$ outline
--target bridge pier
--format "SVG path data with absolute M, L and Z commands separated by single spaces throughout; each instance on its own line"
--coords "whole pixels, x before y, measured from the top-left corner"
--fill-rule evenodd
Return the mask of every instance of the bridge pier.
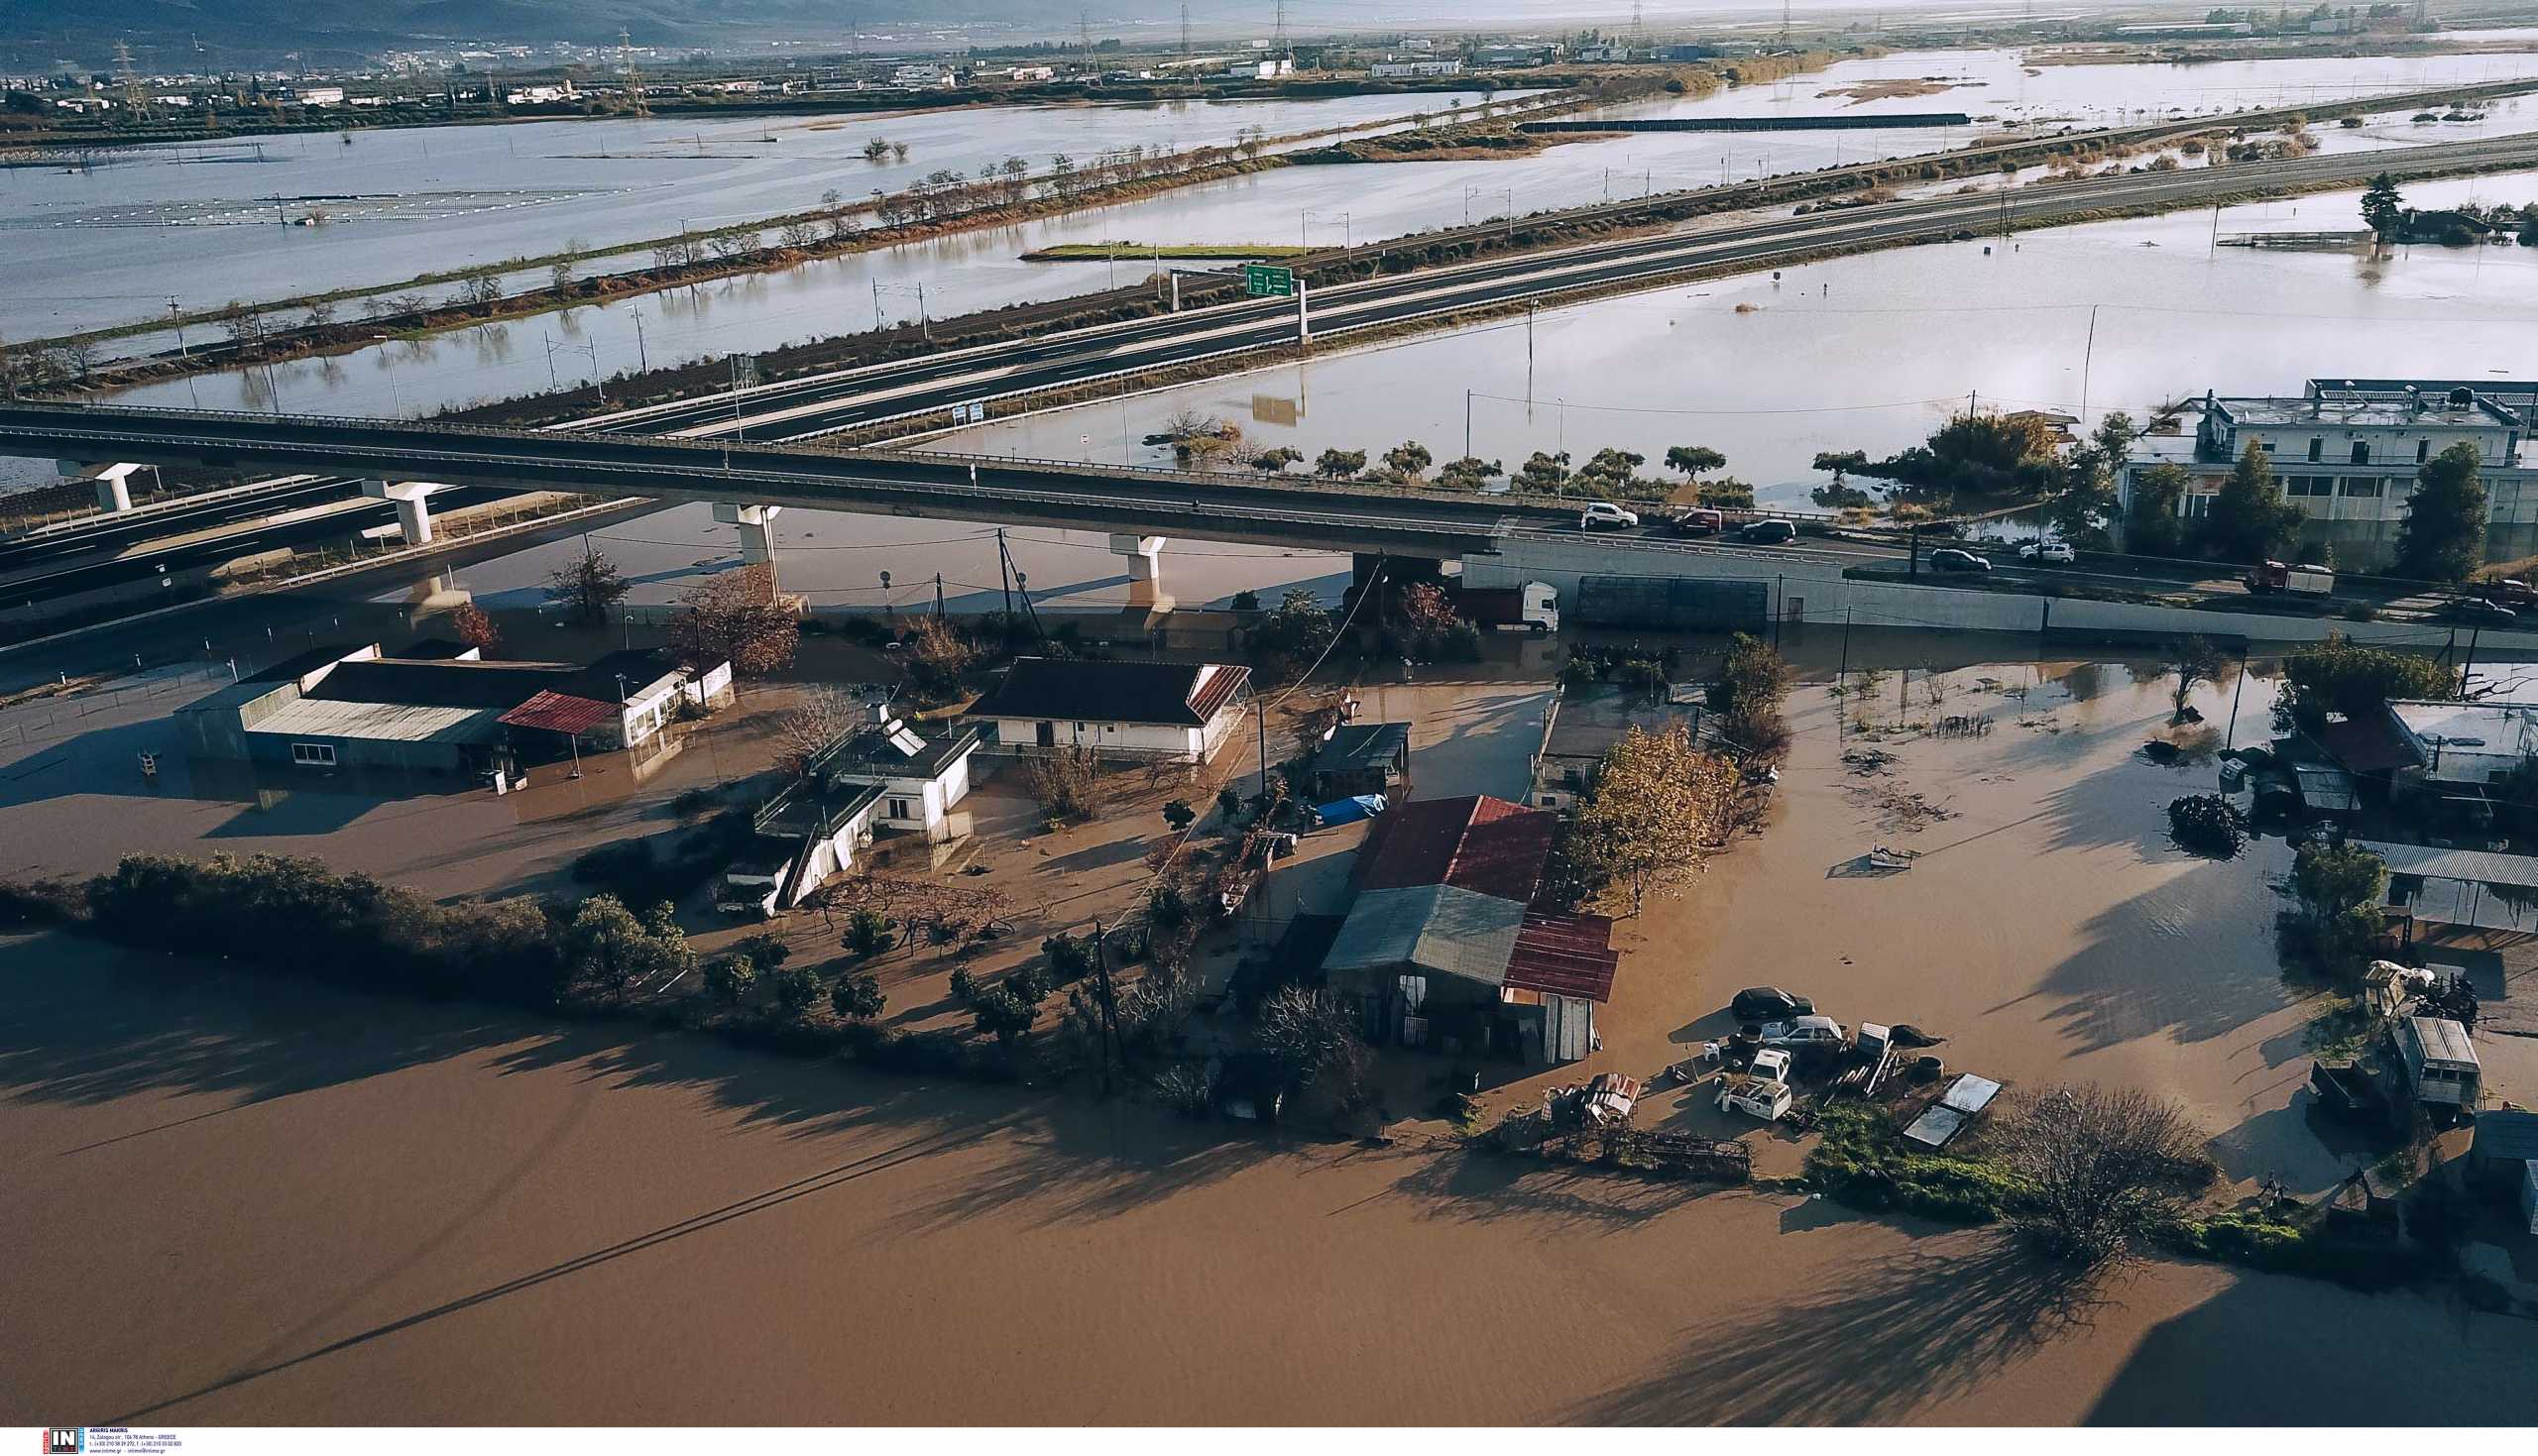
M 401 481 L 367 480 L 362 483 L 363 494 L 374 499 L 388 500 L 395 505 L 402 535 L 408 547 L 428 544 L 433 538 L 431 519 L 427 504 L 428 496 L 445 487 L 437 483 Z
M 773 570 L 775 563 L 771 526 L 781 507 L 777 505 L 719 502 L 713 504 L 713 518 L 719 522 L 738 526 L 744 565 L 764 565 Z
M 58 473 L 65 478 L 84 478 L 94 481 L 99 509 L 109 512 L 125 512 L 133 508 L 128 483 L 130 476 L 145 467 L 137 463 L 59 461 L 58 465 Z
M 1113 533 L 1110 537 L 1110 551 L 1127 558 L 1128 572 L 1131 583 L 1160 584 L 1159 557 L 1168 537 Z

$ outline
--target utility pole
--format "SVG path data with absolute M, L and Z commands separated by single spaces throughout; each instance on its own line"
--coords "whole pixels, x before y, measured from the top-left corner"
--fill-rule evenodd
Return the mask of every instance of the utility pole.
M 186 357 L 187 350 L 178 298 L 172 294 L 169 298 L 169 309 L 179 348 L 180 360 Z
M 635 326 L 638 348 L 638 372 L 648 371 L 648 359 L 644 340 L 643 319 L 639 304 L 631 304 L 629 312 Z
M 1298 323 L 1300 347 L 1309 345 L 1311 340 L 1307 298 L 1307 285 L 1302 276 L 1297 276 L 1295 285 L 1298 304 Z
M 2083 379 L 2078 424 L 2083 435 L 2087 430 L 2090 374 L 2093 361 L 2094 333 L 2100 304 L 2091 304 L 2084 352 Z
M 1258 746 L 1259 767 L 1262 801 L 1266 805 L 1269 789 L 1269 775 L 1267 753 L 1267 734 L 1265 723 L 1265 700 L 1255 691 L 1253 699 Z
M 1013 609 L 1010 567 L 1006 544 L 1005 529 L 1000 526 L 995 529 L 999 558 L 999 575 L 1006 628 L 1009 633 Z
M 1469 458 L 1472 454 L 1473 426 L 1473 391 L 1466 388 L 1466 404 L 1465 425 L 1463 441 L 1463 456 Z
M 1111 978 L 1106 956 L 1106 931 L 1101 920 L 1096 916 L 1094 922 L 1094 950 L 1096 990 L 1102 1018 L 1101 1077 L 1103 1096 L 1109 1095 L 1112 1089 L 1113 1047 L 1116 1039 L 1114 998 Z

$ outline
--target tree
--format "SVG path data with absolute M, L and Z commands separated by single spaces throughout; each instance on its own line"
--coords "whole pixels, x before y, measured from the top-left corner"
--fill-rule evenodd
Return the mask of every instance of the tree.
M 774 728 L 777 750 L 775 765 L 787 775 L 799 775 L 808 768 L 810 760 L 859 727 L 865 717 L 863 706 L 850 692 L 830 684 L 806 685 L 797 701 L 776 718 Z
M 876 164 L 881 163 L 889 157 L 892 145 L 883 138 L 875 137 L 866 142 L 861 150 L 861 155 L 868 162 Z
M 1355 475 L 1364 469 L 1367 457 L 1365 451 L 1347 451 L 1329 447 L 1323 452 L 1315 464 L 1315 475 L 1330 479 L 1344 479 Z
M 1409 480 L 1418 480 L 1433 462 L 1433 455 L 1425 446 L 1415 441 L 1405 441 L 1386 452 L 1382 458 L 1388 468 Z
M 2260 562 L 2283 554 L 2294 540 L 2306 512 L 2287 501 L 2262 445 L 2251 440 L 2232 473 L 2215 497 L 2200 532 L 2208 552 L 2236 562 Z
M 1506 474 L 1498 461 L 1484 460 L 1475 456 L 1464 456 L 1445 463 L 1440 470 L 1438 484 L 1445 488 L 1472 491 L 1480 491 L 1489 480 Z
M 703 970 L 703 986 L 709 996 L 727 1008 L 737 1007 L 752 987 L 756 978 L 756 968 L 747 957 L 727 953 L 716 956 L 707 962 Z
M 1570 479 L 1570 455 L 1565 450 L 1553 455 L 1538 451 L 1530 456 L 1512 478 L 1511 483 L 1516 490 L 1532 493 L 1559 493 Z
M 1255 454 L 1250 462 L 1254 469 L 1268 473 L 1282 473 L 1288 466 L 1303 461 L 1302 452 L 1291 446 L 1280 446 Z
M 2190 635 L 2178 641 L 2172 669 L 2176 681 L 2171 693 L 2173 725 L 2184 722 L 2194 688 L 2201 682 L 2215 681 L 2228 664 L 2228 658 L 2211 639 L 2198 635 Z
M 818 1001 L 822 988 L 821 980 L 816 971 L 806 965 L 779 968 L 765 975 L 775 1013 L 785 1021 L 798 1021 Z
M 976 660 L 979 653 L 967 637 L 940 617 L 920 617 L 908 633 L 906 658 L 910 681 L 931 692 L 946 693 L 958 687 L 962 677 Z
M 1220 788 L 1216 800 L 1216 808 L 1222 818 L 1229 824 L 1239 816 L 1242 801 L 1238 790 L 1229 784 Z
M 2418 482 L 2397 534 L 2395 574 L 2416 580 L 2451 583 L 2467 580 L 2484 560 L 2488 494 L 2480 475 L 2481 457 L 2477 445 L 2460 441 L 2432 457 L 2418 471 Z
M 2092 1266 L 2125 1253 L 2174 1218 L 2211 1169 L 2200 1153 L 2199 1137 L 2175 1105 L 2139 1090 L 2089 1085 L 2056 1087 L 2017 1101 L 1992 1132 L 1998 1158 L 2026 1188 L 2013 1220 L 2050 1254 L 2077 1263 Z
M 490 654 L 500 645 L 501 637 L 499 629 L 488 614 L 479 606 L 469 602 L 451 612 L 450 628 L 459 641 L 483 654 Z
M 775 598 L 773 569 L 762 563 L 716 575 L 686 591 L 666 626 L 671 650 L 690 668 L 705 669 L 728 661 L 738 676 L 761 676 L 790 664 L 799 639 L 798 616 Z
M 2378 855 L 2357 844 L 2314 841 L 2301 844 L 2295 855 L 2290 884 L 2299 909 L 2291 943 L 2330 970 L 2348 969 L 2367 954 L 2383 926 L 2383 903 L 2388 881 L 2387 869 Z
M 549 573 L 545 590 L 548 603 L 563 609 L 574 620 L 586 625 L 595 625 L 605 620 L 608 609 L 620 602 L 632 590 L 612 561 L 603 554 L 587 550 L 582 558 Z
M 2134 554 L 2153 556 L 2176 556 L 2184 549 L 2186 521 L 2180 509 L 2192 477 L 2180 466 L 2170 462 L 2144 468 L 2134 478 L 2126 528 L 2125 547 Z
M 2403 226 L 2406 211 L 2393 174 L 2383 172 L 2371 178 L 2363 195 L 2361 202 L 2361 215 L 2367 226 L 2383 240 L 2395 235 Z
M 1837 452 L 1830 451 L 1818 452 L 1813 458 L 1811 468 L 1832 473 L 1835 487 L 1845 486 L 1848 473 L 1862 469 L 1869 463 L 1864 451 L 1852 450 Z
M 691 962 L 693 955 L 675 922 L 673 908 L 665 903 L 639 919 L 613 895 L 600 894 L 583 901 L 565 928 L 563 940 L 567 975 L 596 985 L 622 1001 L 630 987 L 638 982 L 670 976 Z
M 1254 653 L 1265 659 L 1281 661 L 1295 668 L 1319 656 L 1336 634 L 1336 624 L 1310 588 L 1289 588 L 1279 607 L 1252 625 L 1247 639 Z
M 850 917 L 844 945 L 861 958 L 868 958 L 886 952 L 896 944 L 896 922 L 878 910 L 866 907 L 856 909 Z
M 868 1021 L 878 1016 L 885 1008 L 886 1000 L 876 976 L 867 971 L 839 977 L 831 986 L 831 1005 L 836 1015 L 847 1021 Z
M 2433 657 L 2353 643 L 2340 635 L 2293 652 L 2283 660 L 2284 683 L 2273 716 L 2282 730 L 2316 731 L 2333 712 L 2358 717 L 2375 713 L 2389 699 L 2449 699 L 2460 691 L 2456 670 Z
M 1186 800 L 1177 798 L 1164 803 L 1161 813 L 1169 829 L 1177 834 L 1188 829 L 1197 821 L 1198 814 Z
M 1630 888 L 1634 915 L 1642 908 L 1648 889 L 1675 886 L 1727 840 L 1739 776 L 1731 763 L 1695 748 L 1687 728 L 1679 724 L 1659 733 L 1634 727 L 1602 757 L 1567 829 L 1566 858 L 1585 887 L 1625 881 Z
M 1350 1108 L 1363 1098 L 1367 1059 L 1364 1044 L 1356 1032 L 1354 1015 L 1329 992 L 1294 985 L 1282 986 L 1262 1003 L 1258 1017 L 1258 1038 L 1289 1085 L 1318 1092 L 1318 1098 L 1336 1108 Z
M 981 1034 L 993 1036 L 1001 1046 L 1011 1047 L 1032 1028 L 1037 1016 L 1037 1003 L 1024 1000 L 1009 984 L 1000 984 L 975 995 L 971 1005 L 975 1026 Z
M 1663 460 L 1666 466 L 1684 475 L 1689 482 L 1706 472 L 1723 468 L 1727 462 L 1724 454 L 1710 447 L 1694 445 L 1670 446 Z

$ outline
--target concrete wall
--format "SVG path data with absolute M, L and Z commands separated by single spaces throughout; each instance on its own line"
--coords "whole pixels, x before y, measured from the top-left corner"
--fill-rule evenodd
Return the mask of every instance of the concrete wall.
M 1581 543 L 1517 541 L 1495 556 L 1465 558 L 1464 581 L 1474 586 L 1499 587 L 1546 580 L 1565 594 L 1575 592 L 1581 576 L 1603 574 L 1709 576 L 1770 581 L 1774 615 L 1782 620 L 1857 625 L 2036 634 L 2045 631 L 2116 631 L 2181 635 L 2243 636 L 2261 641 L 2307 642 L 2338 633 L 2357 641 L 2420 642 L 2448 626 L 2422 621 L 2351 621 L 2341 618 L 2213 612 L 2145 605 L 2064 599 L 1842 577 L 1840 566 L 1792 557 L 1774 557 L 1767 548 L 1731 551 L 1642 551 Z M 2480 640 L 2492 649 L 2538 652 L 2538 631 L 2483 629 Z M 1778 568 L 1761 578 L 1757 567 Z

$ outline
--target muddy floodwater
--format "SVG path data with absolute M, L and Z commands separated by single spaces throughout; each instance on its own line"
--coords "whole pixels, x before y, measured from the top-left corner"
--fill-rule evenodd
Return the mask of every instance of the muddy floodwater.
M 2347 1423 L 2538 1421 L 2538 1325 L 2206 1266 L 2152 1265 L 2090 1291 L 2067 1290 L 1992 1236 L 1866 1220 L 1792 1196 L 1684 1193 L 1424 1150 L 1285 1142 L 1166 1120 L 1146 1107 L 868 1077 L 673 1037 L 546 1028 L 511 1015 L 372 1000 L 53 941 L 0 942 L 0 1126 L 20 1174 L 0 1186 L 14 1288 L 0 1324 L 0 1413 L 133 1423 L 1882 1422 Z

